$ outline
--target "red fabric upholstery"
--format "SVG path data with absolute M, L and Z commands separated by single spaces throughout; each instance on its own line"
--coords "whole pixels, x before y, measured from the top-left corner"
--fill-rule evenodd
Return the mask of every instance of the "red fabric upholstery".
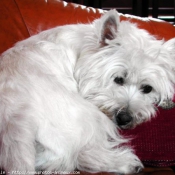
M 175 131 L 174 127 L 175 123 L 175 109 L 167 110 L 159 109 L 159 111 L 156 117 L 149 122 L 143 124 L 139 126 L 132 130 L 123 131 L 123 134 L 132 138 L 131 144 L 135 149 L 136 153 L 140 158 L 145 165 L 150 166 L 164 167 L 169 166 L 175 166 Z
M 96 18 L 100 17 L 103 11 L 74 4 L 68 3 L 58 0 L 0 0 L 0 53 L 1 53 L 10 47 L 15 43 L 19 41 L 46 29 L 61 25 L 76 23 L 86 23 L 90 22 Z M 162 110 L 160 109 L 157 116 L 150 122 L 143 124 L 139 126 L 134 130 L 122 131 L 123 135 L 131 136 L 134 138 L 131 142 L 131 144 L 135 149 L 137 154 L 144 163 L 148 165 L 159 166 L 175 166 L 175 131 L 174 127 L 175 123 L 175 109 L 167 110 Z M 121 15 L 121 20 L 129 20 L 133 22 L 137 23 L 138 27 L 148 30 L 151 34 L 155 35 L 159 39 L 163 38 L 167 40 L 175 36 L 175 27 L 168 23 L 161 21 L 145 18 L 140 18 L 129 15 Z

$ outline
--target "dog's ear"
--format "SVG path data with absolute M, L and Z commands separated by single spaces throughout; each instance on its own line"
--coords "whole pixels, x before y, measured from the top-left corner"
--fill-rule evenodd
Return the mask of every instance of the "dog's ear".
M 169 40 L 164 43 L 163 46 L 168 52 L 174 56 L 174 60 L 175 58 L 175 38 L 173 38 Z
M 116 38 L 117 36 L 117 29 L 120 21 L 118 12 L 115 10 L 111 10 L 109 11 L 101 17 L 100 22 L 101 22 L 100 29 L 100 34 L 101 34 L 100 38 L 100 42 L 102 46 L 108 45 L 110 41 Z
M 169 52 L 169 56 L 168 63 L 170 66 L 170 68 L 171 66 L 174 72 L 174 76 L 175 74 L 175 38 L 173 38 L 167 41 L 163 44 L 163 48 L 167 51 L 168 54 Z M 175 78 L 173 82 L 174 82 L 175 85 Z
M 164 62 L 165 65 L 167 65 L 165 68 L 165 69 L 168 73 L 169 76 L 168 76 L 170 80 L 174 85 L 175 87 L 175 38 L 173 38 L 167 41 L 163 44 L 163 51 L 165 48 L 165 52 L 163 56 L 163 57 L 165 61 Z M 169 96 L 172 97 L 173 99 L 173 96 Z M 174 92 L 175 94 L 175 91 Z

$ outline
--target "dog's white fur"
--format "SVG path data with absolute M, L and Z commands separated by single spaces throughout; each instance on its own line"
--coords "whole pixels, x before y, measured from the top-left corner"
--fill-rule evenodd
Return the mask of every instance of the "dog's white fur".
M 115 10 L 111 10 L 91 24 L 68 25 L 45 31 L 37 35 L 18 43 L 12 48 L 8 50 L 1 55 L 0 62 L 0 165 L 10 174 L 14 171 L 33 171 L 37 170 L 58 171 L 72 171 L 76 168 L 90 172 L 97 172 L 101 171 L 125 173 L 132 173 L 136 172 L 143 167 L 141 163 L 131 148 L 125 146 L 127 140 L 120 136 L 115 124 L 117 114 L 123 111 L 128 113 L 132 116 L 132 120 L 120 128 L 129 128 L 148 120 L 155 115 L 155 104 L 160 104 L 163 100 L 172 98 L 174 93 L 174 87 L 175 79 L 174 72 L 175 40 L 173 39 L 167 42 L 157 40 L 145 31 L 137 28 L 136 26 L 127 21 L 119 22 L 119 18 L 118 14 Z M 145 85 L 149 85 L 153 88 L 151 92 L 147 93 L 143 93 Z M 117 77 L 122 77 L 122 83 L 113 81 Z

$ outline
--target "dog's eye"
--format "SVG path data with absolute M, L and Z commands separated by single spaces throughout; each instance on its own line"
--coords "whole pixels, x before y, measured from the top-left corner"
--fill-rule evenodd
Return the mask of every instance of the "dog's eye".
M 121 77 L 116 77 L 114 80 L 114 82 L 120 85 L 123 85 L 124 83 L 124 79 Z
M 145 86 L 141 86 L 143 87 L 141 88 L 143 93 L 147 94 L 151 92 L 153 88 L 151 87 L 153 86 L 147 85 L 143 85 Z

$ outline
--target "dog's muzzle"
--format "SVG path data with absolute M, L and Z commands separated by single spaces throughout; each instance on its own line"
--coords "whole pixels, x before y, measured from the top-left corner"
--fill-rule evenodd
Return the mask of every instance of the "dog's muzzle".
M 132 121 L 133 119 L 130 113 L 125 111 L 121 111 L 121 112 L 115 114 L 115 119 L 118 126 L 123 129 L 127 129 L 131 127 Z

